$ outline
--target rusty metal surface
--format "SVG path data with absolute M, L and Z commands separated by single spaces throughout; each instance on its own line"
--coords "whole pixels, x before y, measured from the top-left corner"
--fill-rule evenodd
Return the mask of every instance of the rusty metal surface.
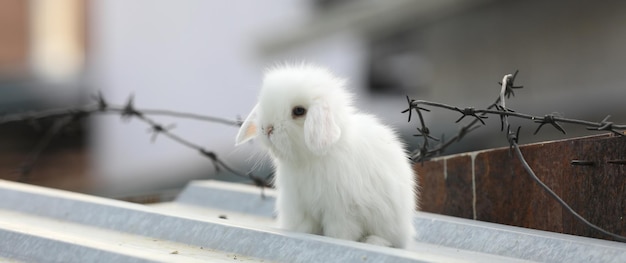
M 421 209 L 424 211 L 484 221 L 597 238 L 610 239 L 600 234 L 577 220 L 539 187 L 524 170 L 519 160 L 509 153 L 508 148 L 497 149 L 445 157 L 415 165 L 422 188 Z M 541 180 L 560 196 L 576 211 L 591 222 L 614 233 L 626 235 L 626 191 L 626 165 L 608 162 L 626 159 L 626 138 L 606 135 L 600 135 L 566 140 L 525 145 L 521 149 L 527 161 Z M 592 161 L 593 165 L 571 165 L 571 160 Z
M 466 167 L 471 167 L 471 158 L 468 156 L 457 156 L 459 157 L 438 161 L 431 161 L 416 165 L 420 179 L 421 188 L 420 205 L 420 210 L 435 213 L 473 219 L 473 214 L 472 203 L 473 197 L 472 190 L 472 175 Z M 447 162 L 447 169 L 444 169 L 445 162 Z

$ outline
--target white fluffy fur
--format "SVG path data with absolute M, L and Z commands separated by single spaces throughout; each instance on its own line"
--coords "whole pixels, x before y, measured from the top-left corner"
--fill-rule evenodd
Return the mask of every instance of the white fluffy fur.
M 344 88 L 345 82 L 322 68 L 304 64 L 293 66 L 281 66 L 269 70 L 265 76 L 258 103 L 245 121 L 237 137 L 237 145 L 257 136 L 267 148 L 273 159 L 276 170 L 275 184 L 278 192 L 277 207 L 279 227 L 300 232 L 319 234 L 332 237 L 400 248 L 405 247 L 414 234 L 412 219 L 416 207 L 417 189 L 413 171 L 402 144 L 395 133 L 372 116 L 358 112 L 352 105 L 351 94 Z M 302 106 L 307 109 L 306 115 L 297 118 L 292 115 L 293 106 Z

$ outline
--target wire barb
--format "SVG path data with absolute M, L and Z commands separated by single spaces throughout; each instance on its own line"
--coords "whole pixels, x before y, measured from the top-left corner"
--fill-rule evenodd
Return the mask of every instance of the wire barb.
M 467 116 L 469 116 L 473 117 L 484 125 L 486 125 L 484 121 L 482 120 L 488 118 L 487 116 L 478 116 L 477 113 L 476 109 L 472 107 L 468 107 L 463 109 L 456 108 L 456 110 L 462 114 L 462 116 L 454 122 L 457 123 L 459 122 Z
M 439 139 L 430 135 L 430 130 L 426 127 L 425 127 L 421 129 L 419 128 L 417 128 L 417 132 L 418 130 L 419 134 L 415 134 L 412 136 L 418 137 L 422 137 L 430 139 L 435 141 L 439 141 Z
M 159 124 L 153 124 L 148 130 L 149 133 L 152 133 L 151 142 L 154 143 L 159 134 L 163 133 L 164 132 L 173 130 L 176 126 L 176 124 L 172 124 L 165 126 L 165 127 Z
M 513 97 L 515 96 L 514 89 L 521 89 L 525 86 L 515 86 L 514 83 L 515 79 L 517 76 L 519 72 L 519 70 L 516 70 L 514 74 L 507 76 L 510 76 L 505 86 L 505 90 L 504 95 L 507 99 L 511 97 L 512 95 Z M 501 87 L 502 83 L 503 82 L 499 82 L 498 83 Z
M 135 109 L 134 104 L 134 95 L 131 94 L 128 99 L 121 113 L 122 119 L 127 120 L 133 117 L 139 117 L 143 115 L 140 112 Z
M 406 97 L 408 105 L 408 108 L 402 111 L 401 113 L 405 113 L 408 112 L 409 114 L 408 118 L 408 122 L 412 121 L 411 120 L 412 114 L 412 110 L 414 109 L 419 113 L 420 110 L 428 112 L 431 112 L 428 109 L 421 107 L 418 106 L 418 102 L 416 100 L 410 99 L 408 95 Z
M 611 116 L 612 115 L 608 115 L 599 123 L 598 127 L 587 127 L 587 130 L 604 131 L 609 131 L 619 136 L 623 136 L 624 134 L 616 129 L 614 128 L 614 124 L 613 122 L 609 122 L 608 120 Z
M 564 134 L 566 134 L 566 132 L 563 128 L 557 121 L 554 115 L 550 114 L 546 115 L 542 118 L 538 120 L 535 120 L 535 123 L 539 123 L 540 124 L 537 128 L 533 134 L 536 135 L 539 131 L 545 124 L 549 124 L 553 126 L 554 128 L 558 130 Z
M 108 107 L 108 104 L 103 96 L 101 91 L 98 91 L 97 94 L 92 96 L 96 101 L 98 106 L 98 110 L 102 112 L 102 111 L 106 111 Z

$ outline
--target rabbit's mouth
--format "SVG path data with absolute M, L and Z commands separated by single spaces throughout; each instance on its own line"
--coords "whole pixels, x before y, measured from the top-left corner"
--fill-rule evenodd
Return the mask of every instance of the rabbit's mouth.
M 272 141 L 274 133 L 275 130 L 273 125 L 268 125 L 266 126 L 261 126 L 261 134 L 264 140 L 267 140 L 271 145 L 272 143 Z
M 268 126 L 267 130 L 266 128 L 266 133 L 269 138 L 272 134 L 274 129 L 273 126 Z

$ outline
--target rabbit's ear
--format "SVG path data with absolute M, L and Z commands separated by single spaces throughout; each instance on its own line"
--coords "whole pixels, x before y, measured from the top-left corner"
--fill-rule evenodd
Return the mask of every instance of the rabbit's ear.
M 310 151 L 316 154 L 322 154 L 341 137 L 341 130 L 335 121 L 331 113 L 328 105 L 324 103 L 317 103 L 309 107 L 304 124 L 304 136 L 305 142 Z
M 238 132 L 236 139 L 236 144 L 234 145 L 239 145 L 257 136 L 257 127 L 256 123 L 257 115 L 258 103 L 252 110 L 249 114 L 248 116 L 243 123 Z

